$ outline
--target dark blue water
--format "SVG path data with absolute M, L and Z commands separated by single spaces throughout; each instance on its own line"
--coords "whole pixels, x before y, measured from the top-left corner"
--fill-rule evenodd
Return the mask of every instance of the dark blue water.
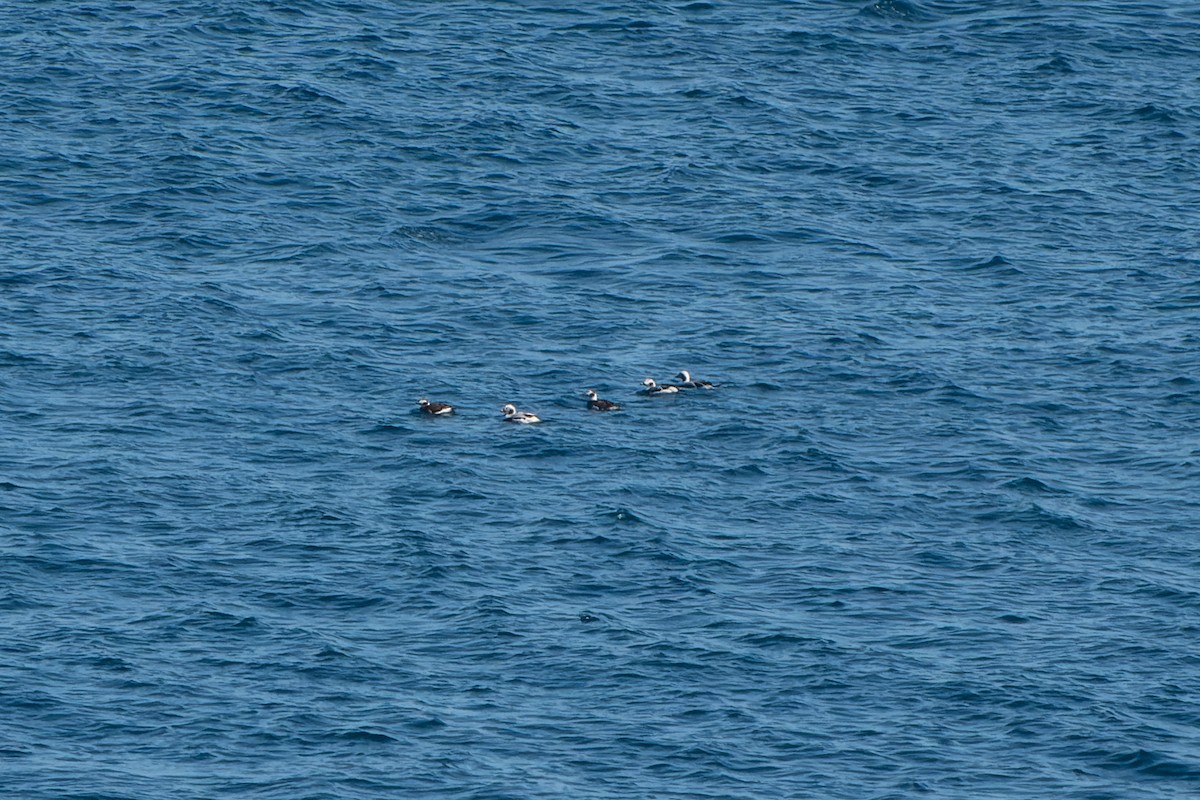
M 112 4 L 15 0 L 0 11 L 0 795 L 27 800 L 467 798 L 1077 798 L 1122 800 L 1200 795 L 1200 217 L 1200 16 L 1193 3 L 900 0 L 609 3 L 143 0 Z M 640 380 L 689 370 L 720 385 L 714 392 L 639 399 Z M 505 401 L 544 416 L 540 428 L 501 422 Z M 585 388 L 627 406 L 618 415 L 586 412 Z M 417 414 L 421 395 L 460 406 L 451 419 Z

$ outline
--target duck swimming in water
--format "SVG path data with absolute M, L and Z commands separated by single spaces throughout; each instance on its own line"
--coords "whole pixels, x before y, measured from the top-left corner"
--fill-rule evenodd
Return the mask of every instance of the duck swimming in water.
M 698 388 L 707 389 L 713 389 L 714 385 L 710 382 L 706 381 L 692 379 L 689 372 L 685 370 L 681 370 L 675 377 L 680 381 L 679 388 L 688 389 L 694 389 Z
M 537 416 L 531 413 L 518 411 L 514 404 L 507 404 L 501 408 L 505 421 L 527 424 L 540 423 L 542 420 Z
M 422 412 L 432 415 L 446 415 L 454 413 L 454 408 L 451 404 L 436 402 L 431 402 L 425 398 L 419 398 L 418 403 Z
M 669 384 L 658 385 L 653 378 L 649 378 L 644 379 L 643 384 L 646 388 L 640 392 L 642 395 L 653 396 L 678 393 L 680 387 Z
M 600 411 L 616 411 L 622 407 L 618 404 L 607 400 L 599 399 L 594 389 L 590 389 L 585 392 L 589 399 L 588 404 L 589 410 Z

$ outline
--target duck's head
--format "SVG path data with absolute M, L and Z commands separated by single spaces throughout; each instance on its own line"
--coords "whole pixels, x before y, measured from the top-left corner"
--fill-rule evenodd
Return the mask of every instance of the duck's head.
M 597 392 L 593 389 L 589 389 L 584 393 L 589 399 L 593 400 L 597 400 Z
M 648 387 L 652 387 L 656 386 L 656 382 L 651 378 L 647 377 L 642 382 L 644 386 Z
M 422 397 L 417 401 L 418 405 L 423 407 L 429 404 L 429 402 L 427 398 Z
M 690 373 L 685 370 L 681 370 L 675 377 L 679 380 L 686 383 L 691 381 Z
M 515 415 L 516 411 L 516 407 L 512 404 L 505 404 L 501 410 L 506 417 Z

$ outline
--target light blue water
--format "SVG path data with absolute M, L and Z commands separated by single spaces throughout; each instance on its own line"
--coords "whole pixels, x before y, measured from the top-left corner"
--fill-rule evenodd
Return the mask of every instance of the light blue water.
M 1200 793 L 1200 355 L 1200 249 L 1196 210 L 1200 16 L 1190 3 L 911 2 L 409 3 L 138 0 L 117 5 L 19 1 L 0 12 L 0 794 L 26 800 L 202 798 L 947 798 L 1179 799 Z M 639 399 L 641 379 L 669 380 L 681 368 L 720 384 L 714 392 Z M 544 416 L 541 427 L 503 424 L 506 401 Z M 617 415 L 587 412 L 585 389 L 626 405 Z M 458 405 L 451 419 L 417 414 L 419 396 Z

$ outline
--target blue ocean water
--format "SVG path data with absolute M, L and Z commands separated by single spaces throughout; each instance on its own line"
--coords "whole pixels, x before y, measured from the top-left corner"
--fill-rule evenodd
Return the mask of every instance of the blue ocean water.
M 1200 15 L 1193 3 L 903 0 L 411 3 L 376 0 L 133 0 L 111 4 L 19 0 L 0 11 L 0 795 L 27 800 L 467 798 L 1074 798 L 1132 800 L 1200 795 L 1200 241 L 1195 187 L 1200 169 Z M 641 379 L 670 380 L 680 368 L 719 384 L 715 391 L 641 399 Z M 541 427 L 503 424 L 506 401 L 544 416 Z M 615 415 L 587 412 L 585 389 L 626 405 Z M 450 419 L 418 414 L 420 396 L 458 405 Z

